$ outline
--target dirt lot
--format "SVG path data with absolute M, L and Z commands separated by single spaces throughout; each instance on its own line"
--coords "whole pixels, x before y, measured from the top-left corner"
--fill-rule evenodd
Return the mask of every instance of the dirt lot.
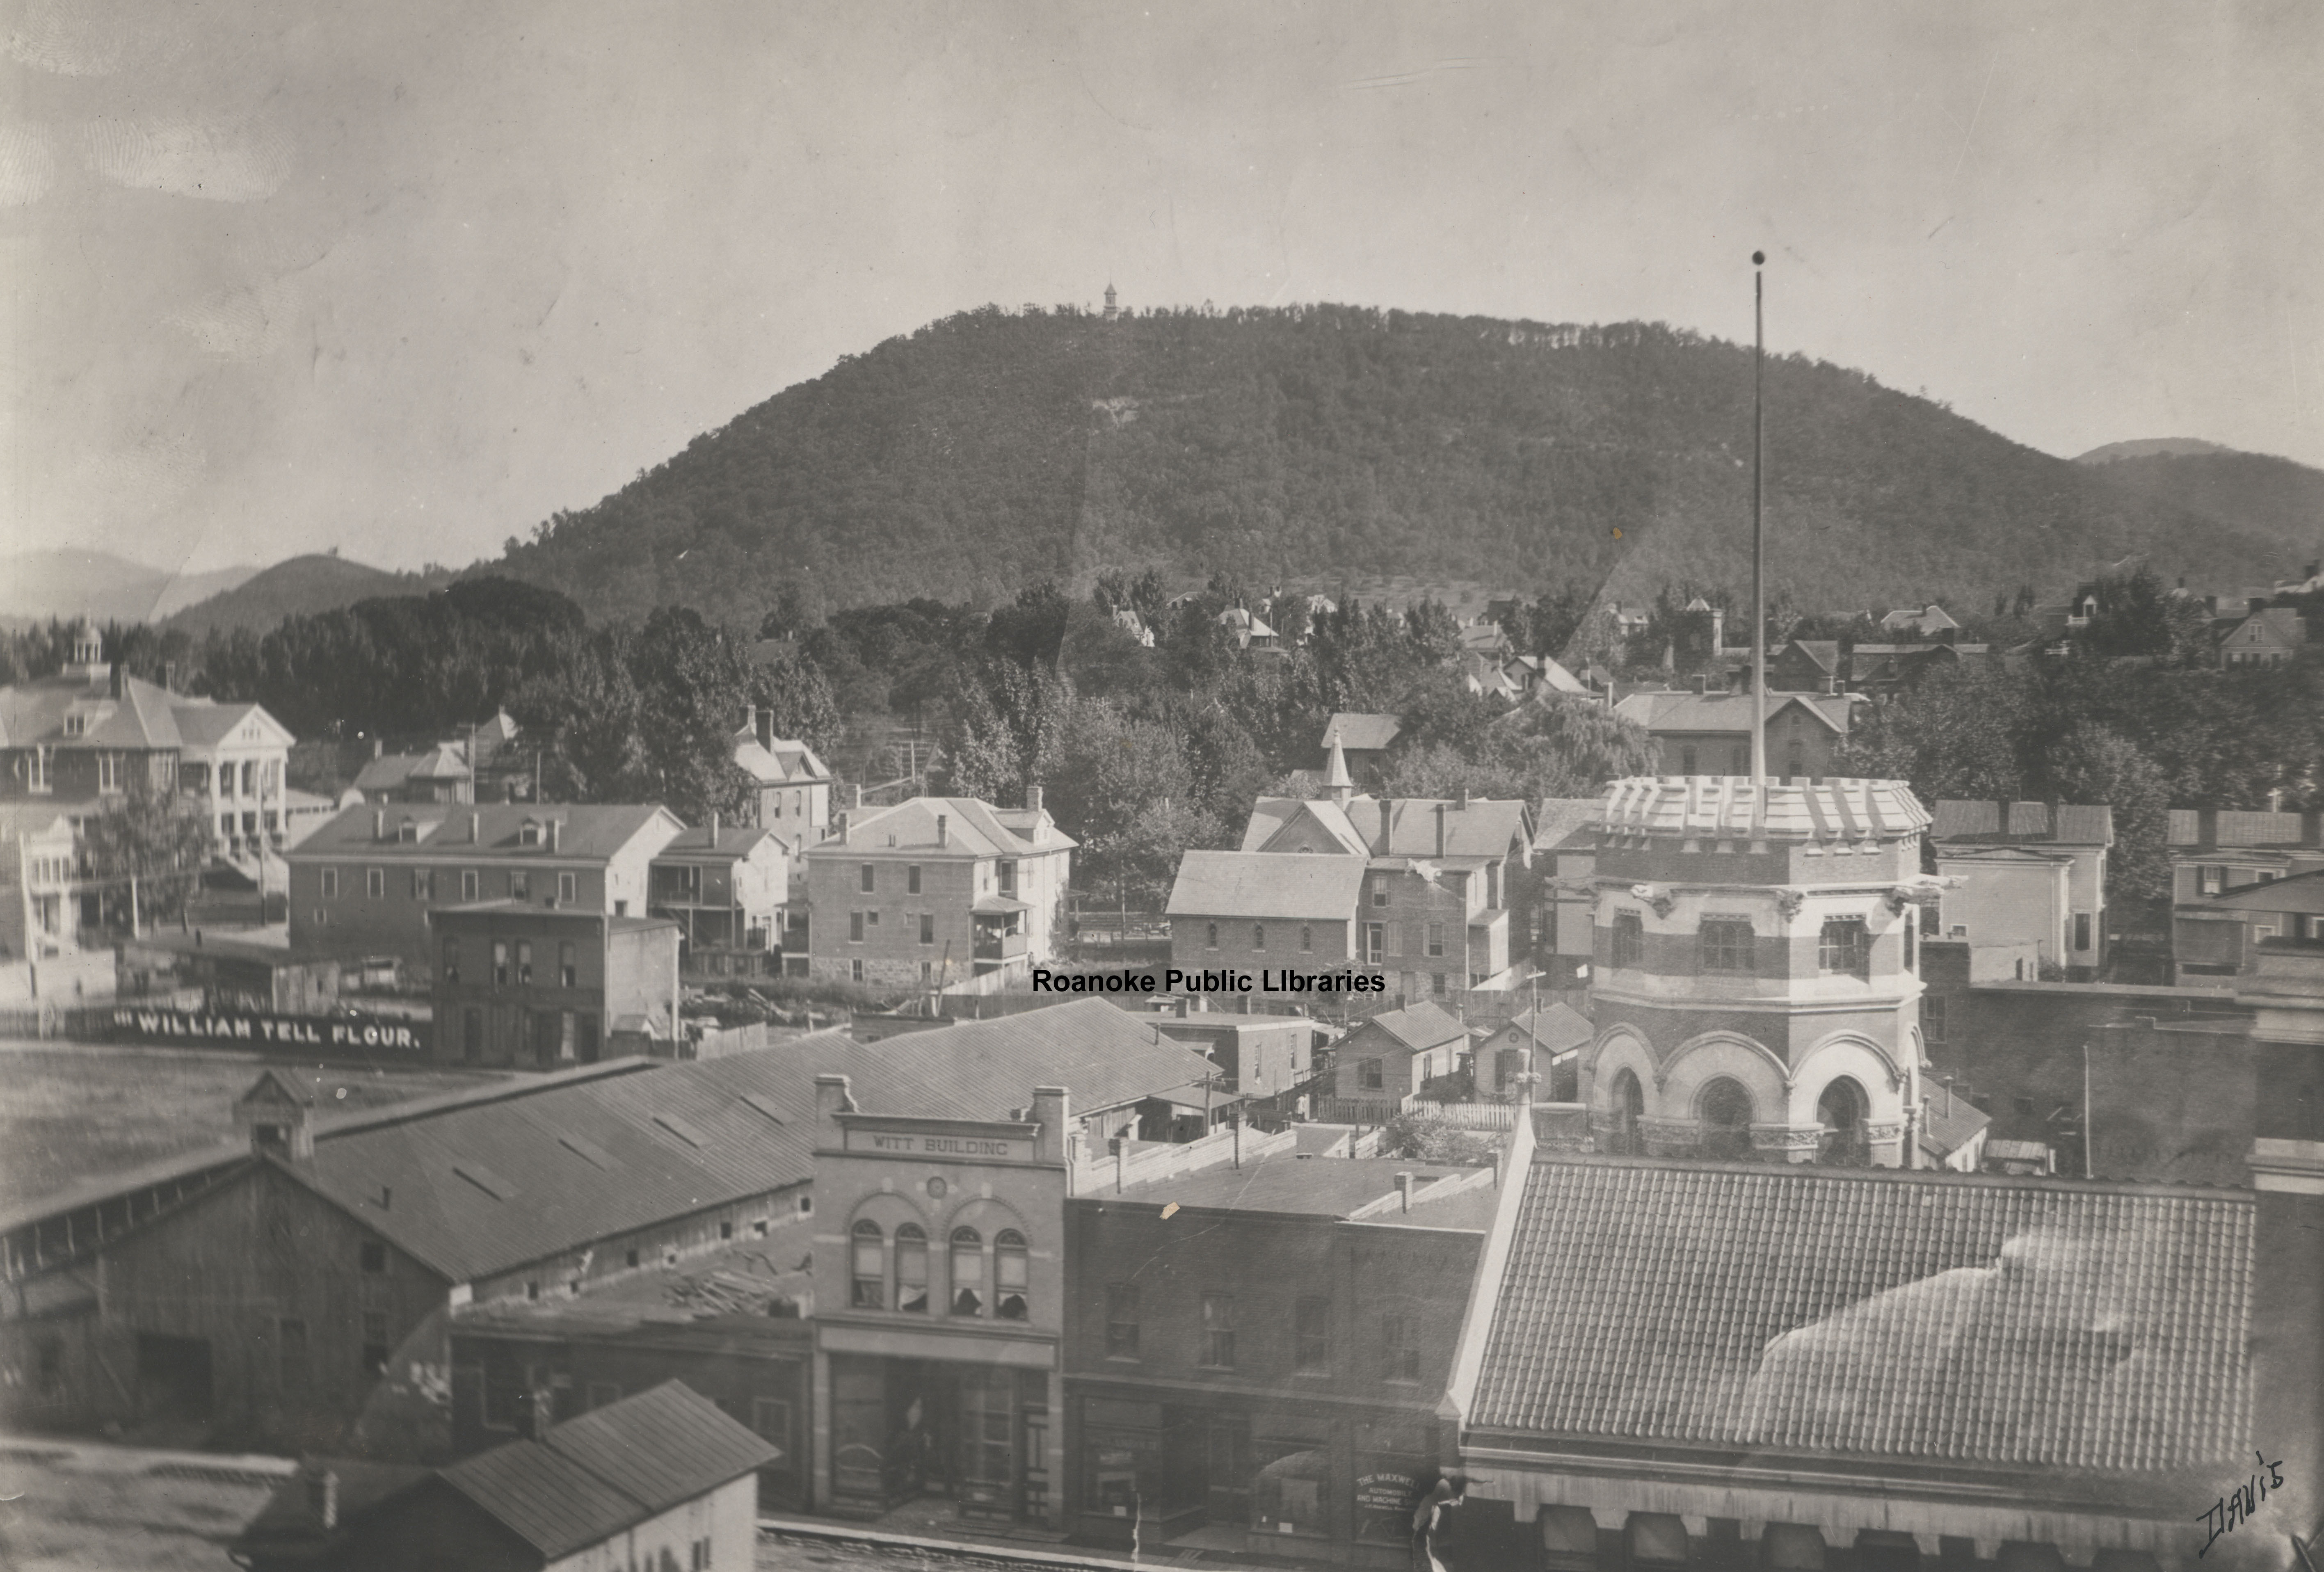
M 38 1197 L 73 1181 L 208 1144 L 233 1134 L 232 1105 L 268 1062 L 300 1079 L 317 1096 L 318 1112 L 374 1107 L 507 1077 L 485 1072 L 379 1069 L 354 1064 L 302 1064 L 219 1051 L 44 1042 L 0 1045 L 0 1206 Z
M 189 1459 L 82 1444 L 0 1441 L 0 1565 L 12 1572 L 116 1572 L 134 1567 L 166 1572 L 235 1572 L 226 1547 L 265 1503 L 288 1464 L 257 1461 L 245 1472 L 231 1458 Z

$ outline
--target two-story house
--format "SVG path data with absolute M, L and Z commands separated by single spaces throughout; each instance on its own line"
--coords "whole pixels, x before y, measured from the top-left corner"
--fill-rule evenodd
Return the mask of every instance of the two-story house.
M 2276 665 L 2289 661 L 2306 643 L 2306 626 L 2296 608 L 2268 607 L 2252 613 L 2230 629 L 2218 645 L 2220 663 L 2228 668 Z
M 0 688 L 0 796 L 51 800 L 76 820 L 104 811 L 135 788 L 181 791 L 195 797 L 213 830 L 213 855 L 249 866 L 268 851 L 283 847 L 286 827 L 286 767 L 291 735 L 260 706 L 189 697 L 134 677 L 105 661 L 101 635 L 85 626 L 76 632 L 73 657 L 56 675 Z
M 772 730 L 772 712 L 754 707 L 735 736 L 734 763 L 752 779 L 752 814 L 757 825 L 778 832 L 795 846 L 822 838 L 831 820 L 833 777 L 826 765 L 805 741 L 777 736 Z
M 434 909 L 428 917 L 436 938 L 433 1056 L 438 1064 L 552 1069 L 664 1048 L 677 1040 L 680 996 L 678 925 L 666 918 L 609 914 L 583 907 L 503 899 Z
M 622 916 L 647 915 L 650 863 L 686 827 L 660 805 L 414 804 L 347 807 L 290 851 L 290 938 L 294 951 L 353 958 L 393 957 L 414 983 L 432 980 L 435 957 L 427 915 L 433 908 L 503 900 Z
M 2287 937 L 2281 918 L 2264 906 L 2220 902 L 2218 896 L 2324 868 L 2324 813 L 2172 809 L 2166 830 L 2172 880 L 2172 980 L 2183 986 L 2233 986 L 2231 979 L 2251 973 L 2261 939 Z
M 1749 775 L 1753 698 L 1748 693 L 1665 691 L 1634 693 L 1618 702 L 1614 712 L 1644 726 L 1652 736 L 1657 750 L 1657 773 L 1670 775 Z M 1835 759 L 1849 733 L 1853 702 L 1844 693 L 1778 691 L 1771 670 L 1765 728 L 1766 769 L 1783 781 L 1818 779 L 1834 774 Z
M 1944 800 L 1936 804 L 1931 835 L 1940 874 L 1949 882 L 1940 899 L 1939 927 L 1942 937 L 1966 940 L 1972 948 L 2032 946 L 2034 961 L 2064 968 L 2068 980 L 2089 981 L 2106 962 L 2107 860 L 2114 839 L 2112 809 L 2106 805 Z
M 938 985 L 998 971 L 1021 976 L 1056 954 L 1074 841 L 1056 827 L 1033 787 L 1022 809 L 1001 809 L 974 799 L 919 797 L 890 808 L 850 810 L 836 817 L 833 837 L 803 851 L 808 905 L 808 976 L 823 979 L 890 985 Z
M 724 826 L 715 812 L 707 826 L 683 831 L 663 847 L 650 865 L 650 911 L 677 921 L 682 929 L 681 967 L 688 981 L 780 975 L 782 920 L 788 895 L 792 859 L 789 843 L 776 832 L 757 825 Z
M 78 840 L 70 820 L 52 805 L 38 802 L 0 803 L 0 967 L 23 967 L 21 993 L 13 984 L 5 991 L 7 996 L 36 997 L 29 963 L 77 951 L 77 916 L 72 897 L 78 867 Z
M 1592 799 L 1545 799 L 1539 808 L 1532 856 L 1540 883 L 1537 907 L 1542 915 L 1536 946 L 1554 986 L 1574 987 L 1586 981 L 1594 947 L 1594 867 L 1601 800 Z

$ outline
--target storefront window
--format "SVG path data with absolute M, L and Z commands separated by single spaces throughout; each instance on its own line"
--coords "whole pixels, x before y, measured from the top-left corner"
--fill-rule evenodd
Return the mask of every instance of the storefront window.
M 1278 1442 L 1261 1441 L 1258 1447 L 1258 1456 L 1267 1459 L 1258 1470 L 1252 1493 L 1253 1528 L 1262 1533 L 1322 1535 L 1325 1530 L 1323 1505 L 1330 1474 L 1328 1452 L 1307 1441 Z
M 850 1303 L 853 1308 L 881 1308 L 885 1307 L 885 1244 L 880 1225 L 868 1219 L 856 1224 L 853 1231 L 852 1257 L 853 1285 Z
M 1014 1230 L 1003 1230 L 995 1241 L 995 1263 L 996 1314 L 999 1318 L 1019 1320 L 1028 1319 L 1028 1254 L 1027 1243 L 1022 1234 Z
M 927 1244 L 925 1233 L 918 1225 L 905 1224 L 897 1230 L 896 1242 L 897 1309 L 907 1312 L 924 1313 L 927 1310 Z
M 951 1280 L 953 1290 L 952 1313 L 956 1316 L 977 1317 L 984 1312 L 984 1260 L 980 1234 L 973 1228 L 963 1227 L 954 1230 L 951 1241 Z

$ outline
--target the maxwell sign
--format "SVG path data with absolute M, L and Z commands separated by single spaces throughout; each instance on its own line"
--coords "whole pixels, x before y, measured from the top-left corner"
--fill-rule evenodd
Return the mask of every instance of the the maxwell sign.
M 235 1045 L 298 1050 L 382 1051 L 425 1056 L 428 1049 L 428 1027 L 422 1023 L 358 1017 L 328 1018 L 284 1016 L 236 1012 L 193 1012 L 162 1009 L 117 1008 L 111 1013 L 115 1037 L 131 1040 Z

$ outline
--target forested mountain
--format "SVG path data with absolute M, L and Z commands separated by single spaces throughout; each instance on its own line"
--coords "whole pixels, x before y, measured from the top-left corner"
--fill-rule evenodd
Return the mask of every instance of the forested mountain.
M 2096 464 L 2093 470 L 2101 482 L 2126 497 L 2149 505 L 2186 510 L 2222 527 L 2257 532 L 2283 541 L 2291 555 L 2277 576 L 2310 576 L 2301 569 L 2324 554 L 2324 472 L 2282 458 L 2221 449 L 2210 452 L 2134 455 Z M 2224 581 L 2221 573 L 2208 573 L 2200 581 L 2226 590 L 2241 585 Z M 2251 580 L 2255 585 L 2273 582 L 2264 573 Z
M 558 515 L 480 567 L 559 589 L 597 616 L 631 617 L 674 602 L 747 627 L 789 582 L 817 609 L 924 596 L 1005 600 L 1029 578 L 1084 581 L 1100 567 L 1157 567 L 1180 584 L 1224 569 L 1259 582 L 1296 574 L 1424 572 L 1528 587 L 1577 584 L 1644 600 L 1665 581 L 1739 582 L 1746 577 L 1750 497 L 1751 362 L 1748 349 L 1659 325 L 1558 326 L 1324 306 L 1228 311 L 1157 311 L 1109 321 L 1076 310 L 966 312 L 883 344 L 738 416 L 590 509 Z M 2304 548 L 2272 527 L 2112 482 L 2113 471 L 2045 456 L 1849 369 L 1790 356 L 1767 366 L 1771 578 L 1796 606 L 1834 609 L 1936 598 L 1977 605 L 2016 586 L 2064 587 L 2098 562 L 2145 550 L 2164 575 L 2263 578 L 2294 566 Z
M 211 632 L 244 628 L 263 633 L 289 617 L 310 615 L 374 597 L 417 594 L 443 584 L 441 576 L 395 574 L 332 555 L 310 554 L 291 558 L 249 577 L 224 593 L 214 595 L 166 618 L 166 625 L 197 637 Z

